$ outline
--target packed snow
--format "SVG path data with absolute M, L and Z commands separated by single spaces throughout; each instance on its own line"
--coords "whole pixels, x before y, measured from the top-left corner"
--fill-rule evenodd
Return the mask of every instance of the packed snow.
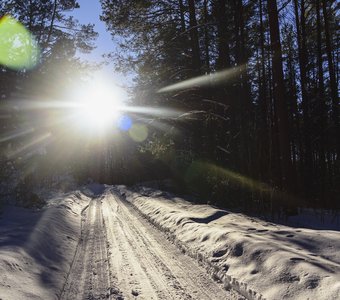
M 5 207 L 3 212 L 0 216 L 0 299 L 6 300 L 13 299 L 53 299 L 58 298 L 65 282 L 65 278 L 70 268 L 79 237 L 81 222 L 81 211 L 86 207 L 90 198 L 79 192 L 74 192 L 45 199 L 47 204 L 43 209 L 30 209 L 11 206 Z
M 154 189 L 140 188 L 129 189 L 124 186 L 107 186 L 91 184 L 76 191 L 61 195 L 50 196 L 45 199 L 46 205 L 41 209 L 26 209 L 7 205 L 0 216 L 0 300 L 23 299 L 54 299 L 60 297 L 69 273 L 80 238 L 82 222 L 82 213 L 87 208 L 91 197 L 118 191 L 122 198 L 130 202 L 141 214 L 158 228 L 184 252 L 197 260 L 217 280 L 222 281 L 227 289 L 232 288 L 236 290 L 248 299 L 319 299 L 330 300 L 340 299 L 340 232 L 336 230 L 320 230 L 286 226 L 264 221 L 256 218 L 215 208 L 211 206 L 194 204 L 183 199 Z M 293 222 L 299 222 L 298 218 Z
M 267 222 L 238 213 L 233 213 L 206 205 L 198 205 L 156 190 L 143 188 L 130 190 L 122 186 L 115 188 L 146 217 L 159 228 L 165 231 L 190 255 L 195 257 L 213 271 L 214 276 L 225 282 L 227 286 L 237 289 L 249 299 L 328 299 L 340 299 L 340 232 L 329 230 L 317 230 L 302 228 L 295 228 Z

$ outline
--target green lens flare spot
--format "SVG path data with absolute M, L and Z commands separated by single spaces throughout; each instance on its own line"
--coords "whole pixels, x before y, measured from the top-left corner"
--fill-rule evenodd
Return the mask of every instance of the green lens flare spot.
M 146 140 L 148 136 L 148 130 L 146 126 L 142 124 L 133 124 L 131 128 L 129 130 L 129 134 L 132 139 L 137 142 L 142 142 Z
M 13 18 L 9 16 L 5 16 L 0 19 L 0 64 L 12 69 L 18 70 L 23 69 L 29 69 L 33 67 L 38 63 L 40 51 L 37 43 L 33 36 L 23 25 Z

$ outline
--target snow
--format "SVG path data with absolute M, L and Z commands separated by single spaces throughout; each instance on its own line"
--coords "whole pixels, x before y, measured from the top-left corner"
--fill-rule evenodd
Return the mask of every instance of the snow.
M 175 196 L 154 189 L 139 187 L 132 190 L 122 186 L 113 187 L 91 183 L 80 190 L 64 194 L 40 193 L 47 203 L 43 209 L 25 209 L 7 205 L 0 217 L 0 300 L 23 299 L 55 299 L 59 297 L 64 287 L 79 241 L 82 219 L 82 214 L 92 197 L 111 192 L 118 192 L 128 201 L 146 218 L 165 233 L 182 251 L 195 258 L 214 277 L 222 281 L 227 288 L 233 287 L 248 299 L 306 299 L 331 300 L 340 299 L 340 232 L 326 223 L 328 229 L 320 229 L 321 224 L 314 223 L 314 227 L 319 226 L 318 230 L 299 227 L 292 227 L 268 222 L 241 214 L 223 210 L 207 205 L 197 205 Z M 295 225 L 313 225 L 313 220 L 308 218 L 308 211 L 304 211 L 303 219 L 294 217 Z M 333 216 L 329 213 L 324 213 L 326 219 Z
M 157 190 L 141 188 L 130 190 L 123 186 L 114 188 L 130 202 L 146 217 L 156 226 L 167 233 L 185 252 L 194 257 L 224 283 L 238 290 L 249 299 L 340 299 L 340 232 L 333 230 L 318 230 L 303 228 L 296 228 L 272 223 L 237 213 L 233 213 L 215 208 L 208 205 L 196 205 L 179 198 Z
M 81 220 L 81 213 L 88 203 L 90 199 L 79 191 L 53 197 L 46 199 L 47 205 L 41 210 L 27 209 L 10 206 L 6 206 L 0 218 L 0 299 L 57 299 L 62 289 L 76 249 L 80 232 Z

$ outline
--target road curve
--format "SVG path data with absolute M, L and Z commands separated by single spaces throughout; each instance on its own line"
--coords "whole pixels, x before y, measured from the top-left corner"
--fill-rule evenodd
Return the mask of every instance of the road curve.
M 114 299 L 118 300 L 133 299 L 147 300 L 156 299 L 166 300 L 171 299 L 181 299 L 186 300 L 190 299 L 209 300 L 230 299 L 234 300 L 243 299 L 240 295 L 233 291 L 226 291 L 221 284 L 215 282 L 197 262 L 180 251 L 171 241 L 167 240 L 165 235 L 140 216 L 128 202 L 120 199 L 118 195 L 108 192 L 92 200 L 83 215 L 81 236 L 70 271 L 59 299 L 66 300 L 75 299 Z

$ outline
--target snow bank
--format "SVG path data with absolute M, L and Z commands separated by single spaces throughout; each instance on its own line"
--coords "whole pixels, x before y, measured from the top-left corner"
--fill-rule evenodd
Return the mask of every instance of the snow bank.
M 155 225 L 168 232 L 188 254 L 194 256 L 206 266 L 212 270 L 214 275 L 223 281 L 228 286 L 233 286 L 249 299 L 328 299 L 340 299 L 340 232 L 336 231 L 316 230 L 289 227 L 266 222 L 258 219 L 214 208 L 208 205 L 195 205 L 179 198 L 173 198 L 159 191 L 141 189 L 136 192 L 130 191 L 122 186 L 115 188 Z
M 34 210 L 15 207 L 6 207 L 0 218 L 0 298 L 4 300 L 16 299 L 55 299 L 59 296 L 68 273 L 79 239 L 81 223 L 81 213 L 90 199 L 80 192 L 74 192 L 62 197 L 55 197 L 48 200 L 45 208 L 41 210 Z

